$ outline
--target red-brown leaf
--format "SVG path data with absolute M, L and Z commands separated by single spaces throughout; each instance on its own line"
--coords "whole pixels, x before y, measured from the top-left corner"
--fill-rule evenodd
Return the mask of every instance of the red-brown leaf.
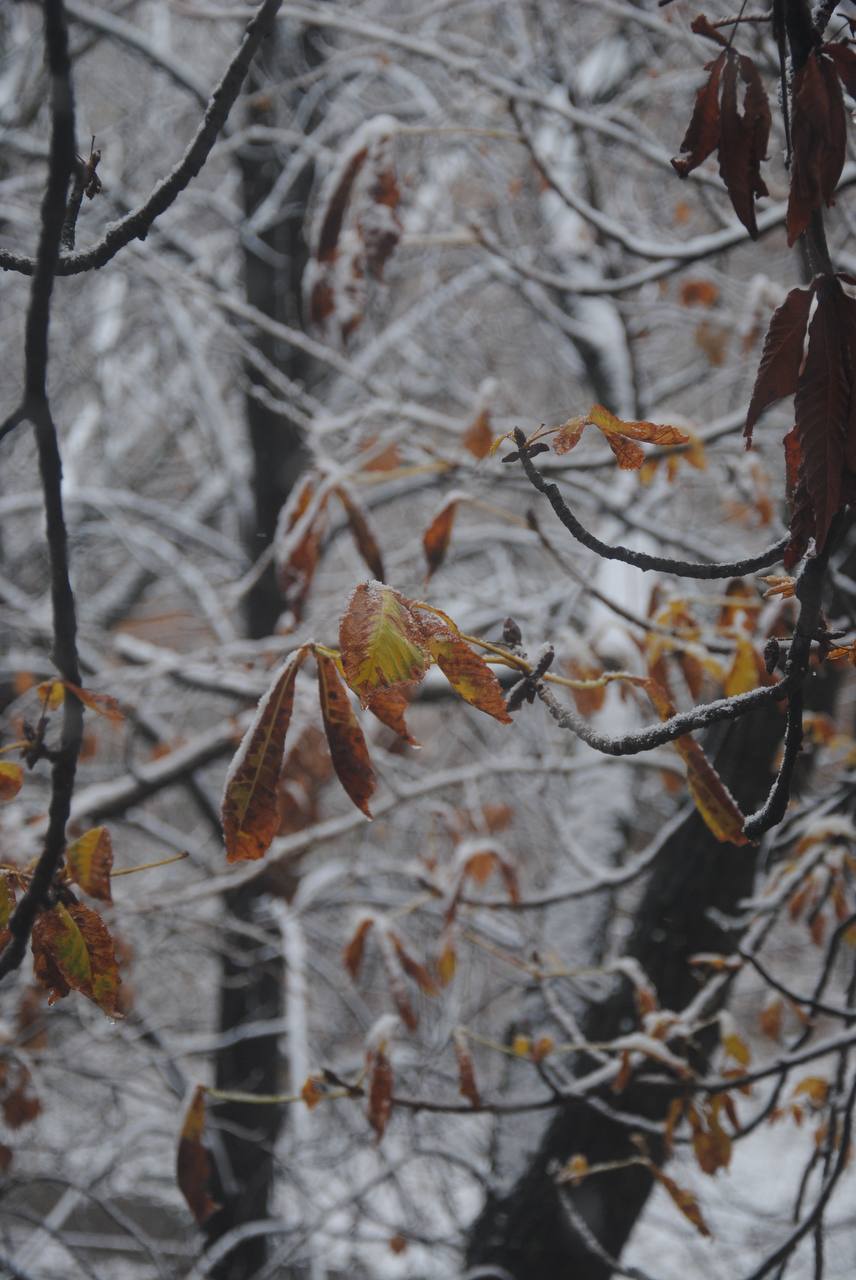
M 475 1077 L 473 1061 L 465 1035 L 462 1030 L 458 1029 L 453 1034 L 453 1045 L 457 1062 L 460 1094 L 475 1107 L 480 1107 L 481 1100 Z
M 382 1048 L 370 1055 L 370 1077 L 368 1097 L 368 1118 L 377 1136 L 378 1142 L 382 1138 L 388 1123 L 392 1110 L 393 1073 L 389 1059 Z
M 823 51 L 832 61 L 843 85 L 850 97 L 856 99 L 856 52 L 851 46 L 840 43 L 827 43 L 822 46 Z
M 736 214 L 754 239 L 758 235 L 754 205 L 755 197 L 768 194 L 760 173 L 760 162 L 765 158 L 771 118 L 763 83 L 751 59 L 729 55 L 722 80 L 721 124 L 719 147 L 719 169 Z M 746 84 L 742 115 L 738 109 L 738 74 Z
M 446 500 L 431 521 L 423 536 L 423 548 L 427 563 L 426 581 L 431 577 L 444 560 L 449 544 L 458 506 L 461 499 L 460 495 L 456 495 Z
M 753 428 L 766 408 L 777 400 L 795 394 L 798 386 L 805 336 L 814 289 L 793 289 L 771 318 L 747 416 L 745 433 L 748 448 L 751 444 Z
M 843 298 L 842 286 L 832 277 L 823 277 L 818 284 L 818 305 L 810 324 L 807 355 L 795 399 L 796 430 L 802 459 L 800 475 L 814 511 L 814 533 L 819 551 L 823 546 L 832 520 L 841 505 L 841 486 L 850 404 L 850 380 L 844 358 L 840 303 Z
M 707 158 L 718 147 L 720 134 L 719 88 L 722 71 L 728 55 L 723 51 L 714 61 L 707 66 L 708 78 L 698 91 L 691 119 L 680 148 L 682 154 L 670 161 L 680 177 L 685 178 Z
M 812 214 L 822 203 L 831 204 L 844 163 L 846 144 L 846 118 L 841 88 L 836 73 L 835 64 L 827 57 L 813 50 L 794 78 L 792 137 L 793 152 L 787 222 L 788 244 L 792 245 L 808 225 Z
M 398 689 L 380 689 L 374 693 L 368 703 L 368 709 L 378 720 L 399 735 L 405 742 L 417 748 L 419 744 L 411 735 L 404 719 L 404 715 L 409 705 L 407 697 Z
M 344 789 L 352 801 L 367 817 L 371 817 L 369 802 L 375 788 L 375 779 L 363 733 L 352 707 L 344 684 L 340 678 L 335 660 L 316 650 L 320 706 L 334 769 Z

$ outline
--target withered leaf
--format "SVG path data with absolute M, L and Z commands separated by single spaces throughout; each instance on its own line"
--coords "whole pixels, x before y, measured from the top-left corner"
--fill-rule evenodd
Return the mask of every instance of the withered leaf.
M 786 223 L 790 246 L 807 227 L 812 214 L 823 202 L 830 206 L 844 164 L 846 145 L 846 117 L 841 88 L 834 64 L 826 54 L 812 50 L 802 67 L 795 73 L 793 96 L 791 183 Z
M 112 937 L 98 914 L 82 904 L 74 903 L 67 905 L 59 903 L 50 909 L 40 912 L 33 927 L 31 939 L 35 978 L 49 993 L 50 1005 L 74 990 L 92 1000 L 109 1016 L 116 1018 L 123 1016 L 120 1001 L 120 980 Z
M 771 123 L 771 116 L 765 90 L 757 69 L 749 57 L 732 55 L 728 56 L 722 80 L 721 125 L 719 147 L 719 163 L 720 171 L 736 214 L 754 239 L 758 234 L 754 204 L 756 198 L 769 194 L 760 174 L 760 163 L 765 158 Z M 742 115 L 738 108 L 738 75 L 746 85 Z
M 384 578 L 383 559 L 377 539 L 370 525 L 367 514 L 348 487 L 340 484 L 335 491 L 344 508 L 356 549 L 374 577 L 380 580 Z
M 744 431 L 748 448 L 751 444 L 753 428 L 766 408 L 779 399 L 795 394 L 798 385 L 806 331 L 814 289 L 793 289 L 773 315 L 768 329 L 751 399 Z
M 444 560 L 449 544 L 456 514 L 462 495 L 456 494 L 447 499 L 433 518 L 425 531 L 422 541 L 427 564 L 426 582 L 434 573 Z
M 444 627 L 432 628 L 426 639 L 428 650 L 459 696 L 472 705 L 503 723 L 510 723 L 511 719 L 506 708 L 502 687 L 490 666 L 459 636 Z
M 370 1075 L 368 1095 L 368 1118 L 377 1136 L 379 1142 L 387 1127 L 392 1110 L 392 1096 L 394 1080 L 391 1064 L 384 1049 L 381 1048 L 369 1054 L 369 1065 Z
M 687 764 L 687 783 L 696 805 L 707 827 L 719 842 L 744 845 L 749 842 L 743 833 L 744 817 L 733 797 L 697 742 L 689 735 L 683 735 L 672 743 Z M 646 680 L 645 689 L 658 714 L 665 720 L 675 713 L 675 708 L 665 691 L 653 680 Z
M 273 552 L 277 584 L 285 607 L 290 610 L 296 622 L 301 619 L 320 556 L 321 545 L 327 523 L 327 508 L 330 492 L 328 488 L 319 488 L 316 475 L 309 474 L 293 489 L 279 515 L 273 541 Z
M 670 162 L 680 177 L 685 178 L 717 149 L 720 135 L 720 115 L 719 98 L 720 80 L 728 55 L 723 51 L 715 60 L 707 65 L 708 77 L 697 93 L 692 115 L 680 149 L 681 154 Z
M 430 664 L 431 657 L 426 647 L 421 627 L 404 597 L 379 581 L 359 585 L 352 594 L 340 623 L 339 639 L 345 679 L 367 707 L 377 690 L 403 687 L 419 682 Z
M 375 922 L 374 916 L 363 916 L 358 922 L 351 938 L 343 951 L 343 962 L 351 978 L 355 981 L 361 967 L 367 937 Z
M 808 350 L 795 398 L 796 431 L 802 460 L 800 474 L 814 513 L 814 534 L 819 551 L 823 548 L 831 521 L 841 505 L 841 489 L 850 406 L 850 378 L 845 358 L 843 321 L 850 312 L 844 310 L 850 299 L 846 299 L 839 283 L 834 277 L 826 276 L 819 279 L 817 290 L 818 304 L 809 327 Z
M 462 1029 L 458 1028 L 453 1033 L 452 1037 L 458 1070 L 459 1092 L 474 1107 L 480 1107 L 481 1099 L 476 1082 L 473 1061 L 465 1034 Z
M 420 745 L 411 735 L 404 719 L 404 715 L 409 705 L 408 699 L 399 689 L 379 689 L 372 695 L 367 705 L 369 711 L 382 723 L 399 735 L 408 744 L 415 747 Z
M 278 670 L 268 691 L 263 697 L 233 760 L 227 775 L 221 812 L 228 862 L 263 858 L 278 828 L 277 785 L 283 758 L 285 740 L 293 708 L 295 684 L 298 671 L 308 652 L 308 646 L 301 646 Z
M 211 1197 L 212 1167 L 210 1155 L 202 1140 L 205 1126 L 205 1086 L 197 1086 L 185 1115 L 178 1143 L 176 1172 L 177 1184 L 197 1223 L 201 1226 L 221 1207 Z
M 352 801 L 367 817 L 371 817 L 369 802 L 375 788 L 375 779 L 363 733 L 350 702 L 345 686 L 339 676 L 335 660 L 319 650 L 315 651 L 318 674 L 319 697 L 324 727 L 334 769 L 344 789 Z
M 710 1237 L 712 1233 L 704 1219 L 696 1197 L 688 1190 L 679 1186 L 673 1179 L 657 1166 L 651 1166 L 651 1171 L 654 1176 L 667 1192 L 679 1210 L 692 1224 L 702 1236 Z

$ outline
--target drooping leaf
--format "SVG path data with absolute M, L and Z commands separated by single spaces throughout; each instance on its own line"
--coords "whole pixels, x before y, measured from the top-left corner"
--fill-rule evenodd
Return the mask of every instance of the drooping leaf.
M 67 680 L 57 679 L 43 682 L 37 686 L 37 691 L 42 697 L 48 709 L 54 709 L 62 703 L 66 691 L 72 692 L 86 708 L 114 723 L 121 723 L 124 719 L 124 715 L 117 700 L 112 696 L 80 687 Z
M 771 123 L 770 112 L 765 90 L 758 71 L 751 59 L 745 56 L 737 57 L 732 54 L 728 57 L 722 79 L 721 128 L 718 154 L 720 171 L 736 214 L 754 239 L 758 234 L 754 203 L 756 198 L 769 194 L 760 174 L 760 163 L 765 158 Z M 738 108 L 738 74 L 746 85 L 742 114 Z
M 454 1030 L 452 1038 L 458 1070 L 459 1092 L 474 1107 L 481 1106 L 481 1100 L 476 1082 L 473 1062 L 465 1034 L 461 1028 Z
M 753 429 L 765 409 L 776 401 L 796 393 L 798 385 L 806 331 L 814 289 L 793 289 L 773 315 L 768 329 L 751 399 L 744 431 L 748 448 L 751 444 Z
M 273 541 L 273 552 L 277 583 L 285 608 L 291 611 L 295 622 L 301 619 L 314 575 L 319 561 L 322 541 L 327 524 L 327 511 L 330 489 L 324 486 L 319 487 L 317 477 L 310 472 L 292 491 L 278 518 Z
M 490 452 L 493 441 L 493 433 L 489 411 L 483 408 L 477 415 L 462 437 L 462 444 L 472 456 L 479 460 L 487 456 Z
M 382 723 L 399 735 L 405 742 L 414 747 L 418 748 L 419 744 L 411 735 L 404 719 L 404 715 L 409 705 L 407 697 L 398 689 L 380 689 L 374 693 L 368 703 L 368 709 Z
M 419 681 L 430 664 L 431 657 L 426 647 L 421 627 L 404 597 L 379 581 L 359 585 L 352 594 L 340 624 L 339 639 L 345 679 L 366 707 L 377 690 L 400 689 Z
M 197 1223 L 202 1227 L 221 1206 L 214 1201 L 211 1195 L 212 1177 L 212 1165 L 210 1155 L 203 1143 L 205 1123 L 205 1086 L 197 1086 L 185 1115 L 178 1143 L 176 1173 L 177 1184 Z
M 100 826 L 88 831 L 67 847 L 65 856 L 70 878 L 92 897 L 112 903 L 110 878 L 113 862 L 113 854 L 110 833 L 106 827 Z
M 633 441 L 621 436 L 611 434 L 606 437 L 608 445 L 616 458 L 621 469 L 626 470 L 639 470 L 645 462 L 645 454 L 641 447 Z
M 762 662 L 760 663 L 754 647 L 748 637 L 740 636 L 737 641 L 733 660 L 724 682 L 723 690 L 725 697 L 732 697 L 749 691 L 764 683 L 765 670 Z
M 712 1234 L 703 1216 L 697 1198 L 688 1190 L 683 1188 L 660 1168 L 652 1165 L 651 1172 L 667 1192 L 678 1209 L 691 1223 L 702 1236 L 710 1237 Z
M 374 915 L 364 915 L 358 921 L 353 934 L 343 952 L 343 961 L 346 969 L 352 979 L 356 980 L 361 967 L 367 937 L 375 922 Z
M 807 227 L 813 212 L 825 203 L 830 206 L 844 164 L 846 145 L 846 117 L 841 89 L 834 63 L 824 54 L 814 49 L 794 76 L 792 134 L 792 158 L 790 192 L 786 223 L 790 246 Z
M 440 566 L 444 559 L 448 548 L 458 507 L 463 495 L 454 494 L 447 498 L 426 529 L 422 541 L 427 564 L 426 582 Z
M 841 506 L 841 490 L 850 406 L 850 379 L 844 355 L 840 302 L 843 298 L 841 287 L 835 277 L 821 277 L 817 289 L 818 304 L 809 327 L 808 350 L 795 398 L 796 429 L 801 458 L 800 478 L 804 483 L 814 514 L 814 534 L 819 551 L 823 548 L 832 519 Z
M 380 580 L 384 578 L 383 559 L 377 539 L 370 525 L 367 514 L 350 489 L 344 485 L 338 485 L 335 491 L 344 508 L 356 549 L 374 577 Z
M 58 904 L 38 914 L 34 925 L 31 940 L 36 980 L 49 992 L 49 1003 L 53 1004 L 72 990 L 76 990 L 97 1004 L 109 1017 L 121 1017 L 123 1012 L 120 1001 L 120 981 L 113 940 L 100 916 L 94 911 L 80 903 Z
M 687 783 L 697 808 L 709 830 L 719 842 L 743 845 L 749 843 L 743 832 L 745 818 L 731 794 L 697 742 L 689 735 L 683 735 L 672 743 L 687 764 Z M 675 708 L 665 691 L 652 679 L 645 682 L 646 691 L 657 712 L 664 720 L 675 714 Z
M 371 817 L 369 802 L 375 788 L 375 779 L 363 733 L 352 707 L 345 687 L 339 676 L 335 660 L 316 649 L 319 695 L 323 721 L 334 769 L 344 789 L 353 802 L 367 817 Z
M 377 1141 L 381 1140 L 388 1124 L 392 1109 L 392 1098 L 394 1079 L 391 1064 L 384 1047 L 369 1054 L 368 1119 L 377 1136 Z
M 21 789 L 24 775 L 22 766 L 14 762 L 0 761 L 0 803 L 7 802 L 13 799 Z
M 401 966 L 407 976 L 416 983 L 422 993 L 426 995 L 433 996 L 438 993 L 438 985 L 426 967 L 412 955 L 397 932 L 391 930 L 390 938 Z
M 681 154 L 670 162 L 680 177 L 685 178 L 717 149 L 720 135 L 720 118 L 719 95 L 721 75 L 727 59 L 727 54 L 724 50 L 715 60 L 707 65 L 708 78 L 698 91 L 689 125 L 680 148 Z
M 622 420 L 597 403 L 591 407 L 586 419 L 601 430 L 606 436 L 617 435 L 651 444 L 662 446 L 673 446 L 689 444 L 690 437 L 687 432 L 673 426 L 658 424 L 646 421 Z
M 511 723 L 511 718 L 506 709 L 503 690 L 491 667 L 459 636 L 442 626 L 432 630 L 426 637 L 426 643 L 430 653 L 459 696 L 472 705 L 503 723 Z
M 856 98 L 856 50 L 846 44 L 829 42 L 822 46 L 823 53 L 831 59 L 838 75 L 844 87 L 851 98 Z
M 284 744 L 292 712 L 297 673 L 309 650 L 303 645 L 278 670 L 269 689 L 260 702 L 255 715 L 235 755 L 227 775 L 221 812 L 228 861 L 251 860 L 263 857 L 276 834 L 278 825 L 277 785 L 284 752 Z

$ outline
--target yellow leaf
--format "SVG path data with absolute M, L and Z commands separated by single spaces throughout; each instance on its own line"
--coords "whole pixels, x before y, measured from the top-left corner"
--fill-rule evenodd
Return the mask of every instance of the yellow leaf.
M 723 1036 L 722 1043 L 724 1050 L 744 1068 L 749 1067 L 751 1060 L 751 1055 L 748 1047 L 743 1039 L 736 1033 L 731 1033 Z
M 600 405 L 593 405 L 589 412 L 588 420 L 606 435 L 617 434 L 631 439 L 662 446 L 672 446 L 688 444 L 690 440 L 690 434 L 673 426 L 661 425 L 645 421 L 624 421 L 614 415 Z
M 661 1168 L 651 1165 L 651 1172 L 664 1188 L 680 1211 L 692 1224 L 702 1236 L 708 1237 L 712 1234 L 704 1219 L 696 1197 L 686 1189 L 681 1187 L 668 1175 Z
M 531 1050 L 531 1041 L 529 1037 L 521 1033 L 517 1033 L 514 1037 L 511 1048 L 514 1055 L 520 1057 L 529 1057 Z
M 823 1106 L 828 1098 L 829 1090 L 829 1082 L 822 1077 L 810 1076 L 800 1081 L 793 1090 L 793 1097 L 803 1095 L 807 1096 L 813 1105 L 817 1107 Z
M 106 827 L 101 826 L 89 830 L 66 849 L 66 862 L 71 879 L 92 897 L 108 902 L 112 902 L 110 877 L 113 861 L 111 837 Z
M 404 597 L 392 588 L 376 581 L 359 585 L 352 594 L 340 624 L 339 640 L 345 679 L 366 707 L 375 692 L 383 689 L 400 688 L 419 682 L 430 664 L 431 658 L 426 647 L 421 626 Z
M 14 798 L 20 790 L 23 783 L 23 767 L 15 762 L 0 761 L 0 802 L 7 802 Z
M 760 664 L 753 645 L 748 638 L 741 636 L 737 640 L 733 662 L 725 679 L 723 690 L 726 697 L 732 697 L 753 690 L 762 682 L 763 664 Z

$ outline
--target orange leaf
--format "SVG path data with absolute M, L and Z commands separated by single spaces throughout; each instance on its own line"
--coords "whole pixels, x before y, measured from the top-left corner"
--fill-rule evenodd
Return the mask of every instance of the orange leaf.
M 476 459 L 482 459 L 489 454 L 493 439 L 490 416 L 486 409 L 482 409 L 467 430 L 462 438 L 462 444 Z
M 608 438 L 614 434 L 660 446 L 672 446 L 688 444 L 691 440 L 688 433 L 673 426 L 656 424 L 646 421 L 623 421 L 600 405 L 593 405 L 589 412 L 588 420 L 602 431 Z
M 349 700 L 345 687 L 339 676 L 335 660 L 316 649 L 319 695 L 323 721 L 334 769 L 344 789 L 352 801 L 367 817 L 371 817 L 369 802 L 375 788 L 375 779 L 363 733 Z
M 107 902 L 112 902 L 110 876 L 113 863 L 113 854 L 110 834 L 106 827 L 101 826 L 89 830 L 67 847 L 65 857 L 70 877 L 90 896 Z
M 579 442 L 588 423 L 584 417 L 577 417 L 568 420 L 557 432 L 552 439 L 552 446 L 555 453 L 562 455 L 571 451 Z
M 645 462 L 645 453 L 638 444 L 621 436 L 609 434 L 606 438 L 609 446 L 616 458 L 621 469 L 628 470 L 639 470 Z
M 178 1144 L 176 1176 L 178 1185 L 197 1223 L 202 1226 L 221 1206 L 214 1201 L 210 1193 L 212 1170 L 209 1152 L 202 1142 L 205 1123 L 205 1086 L 197 1086 L 185 1116 Z
M 462 495 L 458 494 L 447 499 L 431 521 L 423 536 L 423 547 L 427 563 L 426 582 L 434 573 L 444 560 L 449 544 L 456 514 Z
M 300 620 L 320 555 L 321 544 L 327 521 L 326 511 L 330 490 L 326 488 L 318 489 L 316 476 L 309 474 L 292 491 L 279 516 L 273 542 L 274 561 L 278 586 L 285 606 L 291 611 L 296 621 Z
M 681 1187 L 668 1175 L 661 1169 L 653 1165 L 649 1167 L 653 1175 L 664 1188 L 680 1211 L 692 1224 L 702 1236 L 708 1237 L 712 1234 L 704 1219 L 696 1197 L 689 1191 Z
M 65 680 L 44 681 L 36 689 L 41 694 L 47 709 L 56 709 L 63 701 L 65 691 L 71 691 L 85 707 L 115 723 L 122 723 L 125 717 L 116 699 L 109 695 L 88 690 Z
M 478 709 L 504 723 L 511 723 L 511 718 L 506 709 L 502 688 L 490 666 L 462 639 L 444 627 L 431 627 L 431 632 L 426 638 L 428 650 L 460 697 Z
M 22 787 L 24 775 L 22 766 L 14 762 L 0 761 L 0 802 L 8 802 L 16 796 Z
M 277 785 L 283 758 L 285 740 L 293 708 L 295 684 L 297 673 L 308 652 L 308 646 L 302 646 L 280 667 L 269 689 L 260 701 L 256 714 L 237 751 L 227 775 L 221 812 L 228 861 L 253 860 L 264 856 L 278 829 Z

